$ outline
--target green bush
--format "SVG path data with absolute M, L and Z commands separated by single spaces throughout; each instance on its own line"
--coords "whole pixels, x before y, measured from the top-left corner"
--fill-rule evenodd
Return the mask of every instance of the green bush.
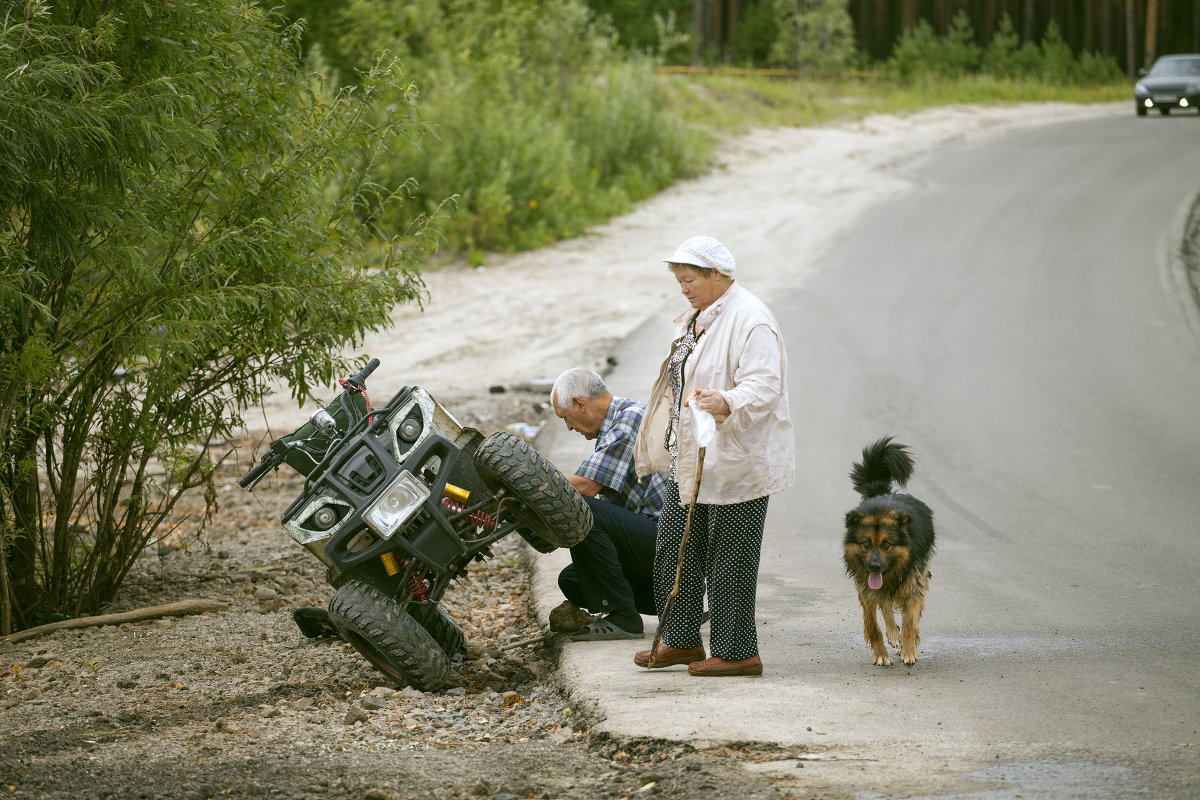
M 777 35 L 770 47 L 770 63 L 811 73 L 831 73 L 845 68 L 854 55 L 854 37 L 853 24 L 844 0 L 775 0 L 771 3 L 776 23 Z
M 772 47 L 778 35 L 778 23 L 774 2 L 765 1 L 757 4 L 744 7 L 730 45 L 730 61 L 734 64 L 751 67 L 770 63 L 770 55 Z
M 985 76 L 1003 81 L 1031 80 L 1060 85 L 1083 85 L 1119 81 L 1122 74 L 1114 61 L 1088 53 L 1075 57 L 1054 21 L 1049 24 L 1039 44 L 1028 42 L 1022 45 L 1009 17 L 1003 16 L 987 48 L 981 49 L 975 42 L 975 36 L 964 12 L 959 11 L 946 35 L 938 37 L 928 23 L 922 20 L 899 40 L 885 66 L 885 74 L 902 82 L 919 82 L 931 79 L 957 79 L 974 75 Z
M 982 51 L 975 41 L 975 36 L 965 12 L 960 11 L 954 18 L 951 28 L 944 36 L 938 37 L 927 21 L 923 19 L 912 29 L 904 34 L 895 47 L 886 65 L 887 72 L 899 80 L 911 80 L 925 78 L 958 78 L 978 71 L 982 60 Z
M 1037 45 L 1031 42 L 1022 45 L 1009 16 L 1005 14 L 1001 19 L 997 29 L 983 55 L 981 68 L 983 73 L 1000 79 L 1025 79 L 1039 74 L 1041 69 L 1041 52 Z
M 350 0 L 324 30 L 310 32 L 344 85 L 381 50 L 400 57 L 407 77 L 420 87 L 419 115 L 431 135 L 416 139 L 403 135 L 388 141 L 391 157 L 384 173 L 394 180 L 413 177 L 411 197 L 383 219 L 392 230 L 403 230 L 415 219 L 440 209 L 446 198 L 455 197 L 455 212 L 436 223 L 450 249 L 464 251 L 525 249 L 581 233 L 587 225 L 621 212 L 633 202 L 698 169 L 700 158 L 689 129 L 666 116 L 652 58 L 629 54 L 617 45 L 611 26 L 577 0 L 422 0 Z
M 334 93 L 297 69 L 296 30 L 242 0 L 181 3 L 172 0 L 24 1 L 0 20 L 0 223 L 0 633 L 46 621 L 53 615 L 95 613 L 111 600 L 136 558 L 158 536 L 165 535 L 181 494 L 204 485 L 215 504 L 209 440 L 230 437 L 244 427 L 240 415 L 279 385 L 288 385 L 299 399 L 348 370 L 345 348 L 388 323 L 395 305 L 420 296 L 421 223 L 374 264 L 365 263 L 392 193 L 375 179 L 381 141 L 408 125 L 404 103 L 380 110 L 370 99 L 405 96 L 388 64 L 361 77 L 359 91 Z

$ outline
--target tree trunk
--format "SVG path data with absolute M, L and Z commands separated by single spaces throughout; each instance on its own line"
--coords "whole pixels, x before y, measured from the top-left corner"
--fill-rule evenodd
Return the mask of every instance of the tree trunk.
M 694 42 L 692 64 L 697 65 L 701 62 L 707 40 L 708 32 L 707 22 L 710 11 L 711 0 L 693 0 L 693 36 Z
M 1112 4 L 1113 0 L 1101 0 L 1101 55 L 1107 58 L 1113 57 L 1112 40 Z
M 901 34 L 908 32 L 915 26 L 917 21 L 916 0 L 903 0 L 901 8 Z M 886 23 L 881 14 L 881 23 L 886 25 Z
M 20 474 L 10 474 L 12 535 L 8 543 L 7 563 L 12 620 L 14 628 L 26 627 L 43 599 L 36 578 L 38 544 L 41 540 L 41 519 L 36 450 L 37 438 L 35 433 L 27 432 L 14 438 L 14 463 Z
M 1084 52 L 1094 52 L 1095 48 L 1094 33 L 1094 29 L 1095 21 L 1093 12 L 1095 3 L 1091 0 L 1085 0 L 1084 4 L 1082 26 L 1082 48 Z
M 2 533 L 0 533 L 0 637 L 13 632 L 11 594 L 9 585 L 7 560 L 5 554 L 6 549 L 3 544 Z
M 1034 7 L 1033 0 L 1024 0 L 1024 4 L 1022 16 L 1022 44 L 1033 42 L 1033 25 Z
M 1125 0 L 1126 51 L 1127 76 L 1131 81 L 1136 75 L 1136 34 L 1134 0 Z
M 1148 66 L 1154 59 L 1157 53 L 1158 9 L 1158 0 L 1148 0 L 1146 11 L 1145 40 L 1145 46 L 1143 58 L 1143 63 Z

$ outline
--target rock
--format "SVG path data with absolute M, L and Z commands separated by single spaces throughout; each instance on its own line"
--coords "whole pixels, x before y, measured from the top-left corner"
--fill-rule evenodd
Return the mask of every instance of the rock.
M 549 626 L 551 631 L 562 633 L 571 633 L 584 627 L 599 618 L 597 616 L 590 614 L 566 600 L 549 613 Z
M 550 733 L 547 738 L 551 743 L 558 744 L 566 744 L 572 740 L 574 731 L 570 726 L 559 729 Z
M 385 708 L 388 704 L 387 702 L 377 697 L 368 695 L 361 698 L 360 705 L 363 709 L 374 710 Z
M 364 792 L 362 796 L 365 800 L 396 800 L 397 795 L 382 789 L 371 789 Z
M 347 712 L 343 721 L 345 725 L 353 725 L 358 722 L 365 723 L 370 719 L 369 714 L 363 709 L 353 705 Z

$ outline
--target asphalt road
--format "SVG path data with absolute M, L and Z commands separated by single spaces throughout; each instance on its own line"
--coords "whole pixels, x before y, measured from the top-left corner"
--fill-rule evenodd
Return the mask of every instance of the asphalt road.
M 812 755 L 757 766 L 787 776 L 797 791 L 857 797 L 1061 798 L 1200 797 L 1200 603 L 1197 598 L 1200 473 L 1200 315 L 1182 290 L 1177 252 L 1185 212 L 1200 188 L 1200 121 L 1187 117 L 1135 119 L 1133 115 L 1044 126 L 941 152 L 904 168 L 917 188 L 868 211 L 804 286 L 767 297 L 786 331 L 798 452 L 797 486 L 771 500 L 759 593 L 760 638 L 766 673 L 762 679 L 696 680 L 680 667 L 651 673 L 634 669 L 630 641 L 567 646 L 564 667 L 617 734 L 708 741 L 771 741 Z M 939 539 L 918 664 L 874 667 L 863 640 L 856 596 L 840 565 L 841 518 L 857 501 L 845 474 L 865 444 L 889 432 L 914 450 L 918 468 L 909 489 L 934 508 Z M 643 397 L 670 332 L 655 319 L 622 345 L 610 384 L 620 394 Z M 537 444 L 560 465 L 569 465 L 583 444 L 556 430 Z M 541 579 L 551 597 L 553 563 L 548 559 Z

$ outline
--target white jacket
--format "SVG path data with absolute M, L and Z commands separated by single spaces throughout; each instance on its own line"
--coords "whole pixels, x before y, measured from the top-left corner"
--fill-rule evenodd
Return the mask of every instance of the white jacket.
M 782 491 L 793 484 L 795 467 L 794 433 L 788 406 L 786 348 L 777 322 L 768 307 L 736 282 L 715 302 L 701 313 L 697 321 L 704 331 L 685 365 L 683 398 L 695 389 L 718 389 L 731 409 L 730 416 L 717 424 L 717 435 L 706 449 L 698 503 L 723 505 L 747 501 Z M 670 456 L 664 445 L 672 398 L 668 368 L 671 353 L 694 313 L 691 309 L 675 319 L 676 337 L 647 401 L 647 409 L 636 444 L 635 465 L 639 477 L 670 469 Z M 691 414 L 683 410 L 678 421 L 677 481 L 682 505 L 690 503 L 695 484 L 698 451 Z

